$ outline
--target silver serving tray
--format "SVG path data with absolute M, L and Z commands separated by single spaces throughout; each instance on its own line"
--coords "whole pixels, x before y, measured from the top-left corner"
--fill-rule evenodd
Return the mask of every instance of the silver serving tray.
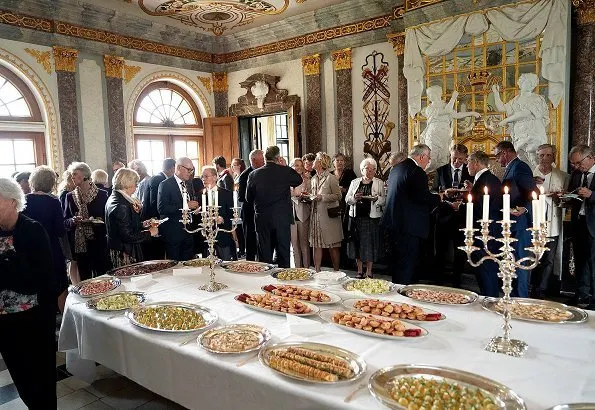
M 362 377 L 366 371 L 366 363 L 359 355 L 341 348 L 326 344 L 306 342 L 286 342 L 264 346 L 259 353 L 259 359 L 262 364 L 278 374 L 296 380 L 304 382 L 329 385 L 333 385 L 351 383 Z M 335 356 L 339 359 L 345 360 L 349 362 L 354 373 L 352 377 L 348 379 L 339 380 L 334 382 L 315 380 L 296 374 L 288 374 L 270 367 L 268 358 L 271 352 L 278 349 L 284 349 L 289 347 L 294 347 L 303 348 Z
M 327 322 L 332 324 L 344 330 L 363 335 L 373 337 L 392 340 L 413 341 L 418 341 L 423 339 L 430 333 L 425 329 L 418 325 L 412 324 L 400 319 L 393 319 L 402 322 L 406 329 L 421 329 L 421 335 L 413 337 L 409 336 L 397 336 L 377 333 L 348 326 L 342 325 L 333 321 L 332 318 L 335 313 L 340 312 L 337 310 L 324 310 L 319 313 L 320 317 Z M 367 314 L 371 316 L 386 320 L 386 317 Z M 364 314 L 362 312 L 356 311 L 356 313 Z
M 143 303 L 146 299 L 144 292 L 124 291 L 120 292 L 116 292 L 107 294 L 102 296 L 98 296 L 93 298 L 86 303 L 87 308 L 88 308 L 102 312 L 110 312 L 126 310 L 129 308 L 117 309 L 97 309 L 97 303 L 104 298 L 114 296 L 127 294 L 131 295 L 136 296 L 139 303 Z
M 453 306 L 465 306 L 473 303 L 478 300 L 478 295 L 474 292 L 462 289 L 431 285 L 417 284 L 415 285 L 408 285 L 403 287 L 398 290 L 398 293 L 413 300 L 424 303 L 428 303 L 435 304 Z M 457 293 L 466 296 L 468 302 L 463 304 L 454 304 L 443 302 L 437 302 L 427 301 L 410 297 L 407 295 L 407 291 L 416 290 L 439 291 L 453 293 Z
M 407 409 L 402 406 L 390 396 L 388 388 L 391 381 L 401 377 L 420 377 L 436 379 L 443 379 L 463 385 L 478 388 L 484 391 L 493 398 L 500 409 L 513 410 L 527 409 L 523 399 L 511 389 L 499 383 L 484 377 L 460 370 L 444 367 L 425 365 L 398 365 L 390 367 L 380 369 L 371 376 L 368 383 L 368 387 L 372 395 L 382 404 L 392 409 Z
M 588 319 L 588 314 L 583 310 L 579 308 L 573 307 L 560 303 L 542 300 L 526 298 L 511 298 L 514 303 L 555 308 L 569 312 L 572 316 L 565 320 L 552 321 L 530 318 L 514 315 L 511 311 L 511 319 L 541 323 L 547 323 L 554 324 L 558 323 L 562 324 L 569 323 L 585 323 Z M 496 307 L 501 298 L 486 297 L 481 303 L 481 306 L 488 311 L 502 315 L 502 312 L 498 311 Z
M 208 330 L 200 335 L 197 340 L 199 346 L 204 349 L 212 353 L 221 354 L 242 354 L 258 350 L 271 339 L 271 332 L 266 328 L 257 325 L 249 324 L 234 324 L 230 325 L 224 326 Z M 229 332 L 236 332 L 239 331 L 257 333 L 259 338 L 259 344 L 253 347 L 242 351 L 223 351 L 211 348 L 207 344 L 209 338 L 222 333 Z
M 355 303 L 360 300 L 378 300 L 384 302 L 389 302 L 393 304 L 400 304 L 401 302 L 394 301 L 390 300 L 374 299 L 368 298 L 362 299 L 364 298 L 354 299 L 348 299 L 342 302 L 344 307 L 350 310 L 354 310 L 362 313 L 371 314 L 371 313 L 364 312 L 359 309 L 354 308 Z M 393 318 L 397 320 L 412 321 L 424 323 L 432 323 L 445 321 L 446 317 L 443 313 L 411 304 L 408 303 L 409 305 L 417 307 L 421 309 L 426 314 L 440 314 L 440 319 L 433 321 L 420 321 L 415 319 L 397 318 Z M 380 315 L 386 318 L 392 318 L 390 317 Z
M 182 265 L 186 267 L 210 267 L 210 262 L 208 258 L 196 258 L 196 259 L 185 261 L 182 262 Z M 223 260 L 219 259 L 214 260 L 214 265 L 217 266 L 221 264 Z M 198 265 L 193 265 L 193 263 L 195 263 Z
M 251 309 L 265 313 L 277 315 L 281 316 L 285 316 L 286 314 L 290 314 L 296 316 L 312 316 L 318 314 L 320 310 L 319 307 L 309 302 L 298 300 L 301 303 L 305 304 L 310 308 L 310 312 L 306 313 L 297 314 L 278 311 L 272 310 L 267 309 L 244 302 L 239 299 L 240 294 L 234 297 L 235 300 L 244 306 Z M 284 299 L 290 299 L 289 297 Z M 277 297 L 282 297 L 278 296 L 274 295 Z
M 328 305 L 335 304 L 341 301 L 341 297 L 333 293 L 325 291 L 320 289 L 303 286 L 295 285 L 290 286 L 295 286 L 299 288 L 310 290 L 319 291 L 317 292 L 323 293 L 330 297 L 331 300 L 327 302 L 307 301 L 300 299 L 295 298 L 300 301 L 305 302 L 312 304 L 319 305 Z M 274 294 L 264 288 L 271 285 L 269 285 L 265 285 L 261 287 L 264 292 Z M 273 285 L 271 286 L 282 286 L 280 285 Z M 289 285 L 284 285 L 287 286 Z
M 571 403 L 569 404 L 562 404 L 554 406 L 548 409 L 549 410 L 595 410 L 595 403 Z
M 215 325 L 218 319 L 218 314 L 210 309 L 202 306 L 188 303 L 176 302 L 156 302 L 147 304 L 131 309 L 126 312 L 126 315 L 132 324 L 141 328 L 159 332 L 172 333 L 191 333 L 207 329 Z M 152 307 L 156 307 L 158 306 L 165 306 L 180 307 L 190 309 L 201 315 L 205 322 L 205 326 L 196 329 L 184 330 L 179 330 L 159 329 L 147 326 L 139 322 L 135 319 L 135 315 L 139 310 Z
M 178 263 L 177 261 L 169 260 L 151 260 L 132 264 L 112 269 L 106 274 L 115 276 L 119 278 L 123 278 L 138 277 L 144 276 L 167 269 L 171 268 L 177 265 Z M 133 267 L 144 267 L 158 264 L 166 264 L 166 266 L 155 270 L 139 274 L 129 275 L 122 275 L 118 274 L 124 269 L 127 269 Z
M 342 282 L 341 285 L 345 291 L 352 292 L 360 292 L 363 294 L 371 296 L 375 296 L 386 295 L 391 293 L 398 289 L 398 285 L 388 281 L 380 279 L 374 279 L 377 280 L 381 280 L 387 283 L 389 287 L 389 290 L 385 292 L 379 293 L 366 293 L 357 289 L 351 290 L 347 289 L 348 285 L 355 282 L 360 282 L 366 279 L 354 279 L 352 278 Z
M 73 285 L 69 286 L 69 291 L 74 293 L 84 298 L 92 298 L 107 294 L 111 292 L 121 285 L 121 280 L 118 278 L 110 276 L 104 276 L 100 277 L 94 278 L 79 282 L 77 285 Z M 104 292 L 88 295 L 84 295 L 80 293 L 81 288 L 88 284 L 100 282 L 104 282 L 108 281 L 112 283 L 112 288 L 109 290 Z
M 229 261 L 221 263 L 220 266 L 228 272 L 232 273 L 236 273 L 252 275 L 259 274 L 267 273 L 276 268 L 276 266 L 272 264 L 261 262 L 247 261 L 241 260 L 239 261 Z M 261 271 L 255 272 L 244 272 L 233 269 L 233 265 L 238 263 L 244 263 L 260 265 L 266 268 Z
M 303 268 L 284 268 L 272 273 L 271 274 L 272 277 L 280 281 L 285 282 L 298 282 L 310 280 L 313 278 L 316 272 L 315 270 Z M 281 273 L 294 271 L 295 269 L 304 270 L 308 272 L 308 276 L 306 278 L 302 279 L 283 279 L 278 277 Z

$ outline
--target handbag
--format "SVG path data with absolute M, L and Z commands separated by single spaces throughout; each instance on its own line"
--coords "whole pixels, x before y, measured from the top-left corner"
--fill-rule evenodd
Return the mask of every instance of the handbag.
M 341 217 L 342 213 L 341 207 L 340 206 L 336 206 L 336 207 L 327 208 L 327 213 L 329 218 L 336 218 Z

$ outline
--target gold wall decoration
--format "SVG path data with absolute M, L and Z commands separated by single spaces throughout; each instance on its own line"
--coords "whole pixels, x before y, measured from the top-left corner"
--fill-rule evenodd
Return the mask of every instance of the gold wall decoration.
M 124 58 L 116 56 L 108 55 L 104 55 L 105 76 L 109 78 L 114 78 L 123 79 L 123 71 L 125 63 Z
M 34 49 L 28 48 L 23 49 L 31 56 L 36 59 L 37 63 L 41 65 L 48 74 L 51 74 L 52 70 L 51 63 L 51 51 L 42 51 Z
M 387 34 L 387 37 L 389 41 L 392 45 L 396 55 L 400 56 L 404 55 L 405 39 L 405 33 L 403 32 L 401 33 L 391 34 Z
M 308 76 L 311 75 L 320 75 L 320 54 L 315 54 L 308 56 L 302 57 L 302 63 L 304 75 Z
M 78 51 L 75 49 L 68 48 L 56 46 L 53 46 L 53 52 L 55 64 L 55 70 L 59 71 L 76 72 L 76 62 L 78 55 Z
M 0 10 L 0 23 L 14 26 L 27 28 L 37 30 L 48 32 L 52 32 L 54 28 L 54 23 L 52 20 L 18 14 L 8 10 Z
M 132 66 L 124 64 L 123 74 L 124 80 L 127 85 L 139 72 L 140 72 L 141 68 L 140 66 Z
M 210 94 L 212 93 L 211 80 L 211 78 L 207 77 L 198 76 L 199 81 L 200 81 Z
M 424 7 L 430 5 L 442 2 L 444 0 L 405 0 L 405 11 L 407 12 L 416 9 Z
M 401 5 L 393 7 L 392 12 L 392 19 L 396 20 L 402 18 L 405 13 L 405 7 L 404 5 Z
M 595 24 L 595 0 L 572 0 L 572 3 L 575 9 L 578 24 L 582 25 Z
M 334 51 L 331 56 L 334 66 L 335 71 L 350 69 L 352 68 L 352 60 L 351 56 L 352 56 L 351 48 L 345 48 L 345 49 Z
M 219 72 L 215 73 L 212 73 L 213 84 L 213 88 L 212 86 L 214 92 L 227 92 L 228 90 L 228 77 L 226 72 Z

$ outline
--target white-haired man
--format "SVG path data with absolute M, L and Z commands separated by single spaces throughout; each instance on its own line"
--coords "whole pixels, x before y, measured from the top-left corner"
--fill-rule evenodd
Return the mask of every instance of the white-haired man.
M 134 194 L 137 199 L 143 204 L 145 194 L 147 189 L 148 183 L 150 177 L 148 174 L 147 168 L 143 162 L 137 159 L 128 162 L 128 168 L 131 168 L 139 174 L 139 181 L 137 189 Z

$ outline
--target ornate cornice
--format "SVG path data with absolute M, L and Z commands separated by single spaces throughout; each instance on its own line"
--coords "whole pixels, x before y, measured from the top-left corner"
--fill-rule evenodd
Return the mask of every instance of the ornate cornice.
M 396 55 L 399 56 L 404 55 L 405 39 L 405 33 L 398 33 L 394 34 L 388 34 L 387 36 L 388 40 L 392 45 Z
M 395 20 L 402 18 L 405 13 L 405 7 L 404 5 L 401 5 L 393 7 L 392 12 L 392 19 Z
M 308 56 L 302 57 L 303 72 L 305 76 L 314 75 L 320 75 L 320 54 L 315 54 Z
M 352 67 L 352 61 L 351 54 L 352 56 L 351 48 L 345 48 L 345 49 L 334 51 L 331 56 L 333 63 L 335 71 L 346 70 L 350 70 Z
M 109 78 L 114 78 L 123 79 L 123 73 L 125 62 L 123 57 L 108 55 L 104 55 L 105 76 Z
M 577 20 L 578 25 L 587 25 L 595 23 L 595 0 L 573 0 L 572 3 L 575 9 Z
M 14 13 L 14 12 L 6 10 L 0 10 L 0 23 L 20 27 L 42 31 L 49 32 L 54 32 L 54 21 L 52 20 Z
M 212 78 L 208 77 L 197 76 L 197 77 L 199 80 L 207 90 L 209 93 L 210 94 L 212 93 L 211 80 L 211 79 Z
M 227 92 L 228 90 L 228 77 L 226 72 L 220 72 L 216 73 L 212 73 L 213 83 L 213 92 Z
M 140 72 L 141 68 L 140 66 L 130 66 L 125 64 L 124 66 L 123 75 L 125 83 L 127 84 Z
M 53 46 L 53 52 L 55 64 L 55 70 L 57 71 L 76 72 L 76 62 L 78 55 L 78 51 L 75 49 L 68 48 L 56 46 Z
M 444 0 L 405 0 L 405 12 L 424 7 L 430 5 L 442 2 Z
M 51 51 L 42 51 L 30 48 L 26 48 L 23 50 L 36 59 L 37 63 L 41 65 L 48 74 L 51 74 L 52 70 L 51 63 Z

